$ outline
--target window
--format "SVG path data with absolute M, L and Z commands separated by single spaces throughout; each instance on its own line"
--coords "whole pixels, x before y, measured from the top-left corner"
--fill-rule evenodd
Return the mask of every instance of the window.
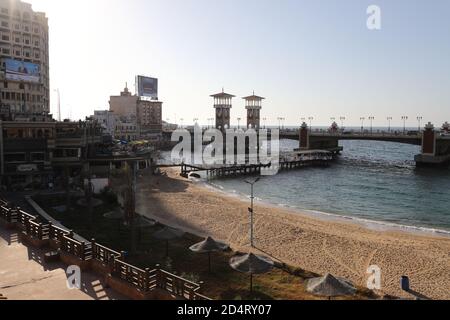
M 9 23 L 6 21 L 2 21 L 1 24 L 2 27 L 9 28 Z
M 25 153 L 18 153 L 16 154 L 5 154 L 5 162 L 25 162 L 26 160 L 26 158 Z
M 1 13 L 4 14 L 9 14 L 9 10 L 6 8 L 1 8 Z
M 43 152 L 34 152 L 36 153 L 31 153 L 31 161 L 34 162 L 41 162 L 45 161 L 45 153 Z
M 10 39 L 9 35 L 2 35 L 2 40 L 5 41 L 9 41 Z

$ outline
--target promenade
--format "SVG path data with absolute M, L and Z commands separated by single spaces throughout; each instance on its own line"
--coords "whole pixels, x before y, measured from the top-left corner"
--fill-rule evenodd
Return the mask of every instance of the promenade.
M 82 286 L 81 290 L 71 290 L 67 288 L 65 271 L 67 266 L 63 262 L 48 263 L 44 263 L 43 258 L 45 251 L 31 247 L 28 247 L 20 243 L 17 231 L 13 230 L 7 230 L 0 226 L 0 294 L 8 298 L 8 300 L 110 300 L 125 299 L 123 296 L 109 289 L 104 288 L 102 278 L 90 272 L 83 272 L 81 279 Z

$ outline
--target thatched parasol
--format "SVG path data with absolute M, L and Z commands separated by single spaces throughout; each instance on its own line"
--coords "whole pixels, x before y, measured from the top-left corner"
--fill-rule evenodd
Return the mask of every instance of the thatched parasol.
M 224 251 L 228 249 L 229 247 L 228 245 L 220 242 L 215 241 L 213 238 L 209 237 L 203 241 L 192 246 L 190 248 L 191 251 L 197 253 L 208 253 L 208 260 L 209 272 L 211 272 L 211 253 L 214 252 Z
M 307 291 L 316 295 L 325 296 L 329 298 L 333 297 L 354 295 L 356 293 L 356 289 L 351 283 L 344 279 L 335 277 L 330 274 L 325 275 L 327 276 L 311 279 L 307 282 Z
M 169 255 L 169 241 L 174 239 L 181 238 L 185 233 L 182 231 L 174 228 L 168 227 L 166 227 L 158 231 L 153 234 L 153 237 L 157 239 L 166 241 L 166 257 L 170 256 Z
M 250 274 L 250 291 L 253 292 L 253 274 L 263 274 L 268 272 L 274 267 L 274 262 L 270 259 L 268 257 L 255 255 L 251 253 L 245 255 L 233 257 L 230 261 L 230 266 L 235 270 L 242 273 Z

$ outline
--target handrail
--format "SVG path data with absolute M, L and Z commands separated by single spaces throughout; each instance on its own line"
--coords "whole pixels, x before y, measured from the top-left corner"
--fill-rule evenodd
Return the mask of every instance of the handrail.
M 72 231 L 67 231 L 50 223 L 45 224 L 39 221 L 37 216 L 34 216 L 18 208 L 10 207 L 8 202 L 0 197 L 0 218 L 9 222 L 18 222 L 25 231 L 27 235 L 40 240 L 49 240 L 56 241 L 58 249 L 66 253 L 73 255 L 83 261 L 94 260 L 112 267 L 112 271 L 111 275 L 122 280 L 144 292 L 149 292 L 158 288 L 164 290 L 173 295 L 182 298 L 190 300 L 211 300 L 198 292 L 202 287 L 198 284 L 158 268 L 152 270 L 148 268 L 142 269 L 123 261 L 120 253 L 95 242 L 95 239 L 88 243 L 82 242 L 76 240 Z
M 118 258 L 121 257 L 121 254 L 113 250 L 99 244 L 95 242 L 95 238 L 91 241 L 92 245 L 92 258 L 100 262 L 105 265 L 108 265 Z

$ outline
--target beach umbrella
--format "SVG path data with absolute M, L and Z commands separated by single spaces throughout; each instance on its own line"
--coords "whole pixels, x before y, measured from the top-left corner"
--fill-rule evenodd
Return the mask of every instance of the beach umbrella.
M 170 256 L 169 255 L 169 241 L 174 239 L 181 238 L 184 234 L 184 232 L 180 230 L 174 228 L 168 227 L 166 227 L 158 231 L 153 234 L 153 237 L 159 240 L 162 240 L 166 241 L 166 257 Z
M 211 253 L 214 252 L 224 251 L 228 249 L 229 247 L 228 245 L 220 242 L 215 241 L 213 238 L 209 237 L 203 241 L 192 246 L 190 248 L 191 251 L 197 253 L 208 253 L 208 258 L 209 272 L 211 272 Z
M 231 268 L 241 273 L 250 274 L 250 291 L 253 292 L 253 274 L 263 274 L 269 272 L 273 268 L 274 264 L 272 260 L 267 257 L 256 255 L 251 253 L 248 254 L 231 258 L 230 263 Z
M 335 277 L 330 274 L 328 274 L 323 277 L 315 278 L 309 280 L 307 284 L 307 291 L 316 295 L 321 296 L 325 296 L 329 298 L 339 296 L 347 296 L 356 294 L 356 289 L 351 283 L 344 279 Z

